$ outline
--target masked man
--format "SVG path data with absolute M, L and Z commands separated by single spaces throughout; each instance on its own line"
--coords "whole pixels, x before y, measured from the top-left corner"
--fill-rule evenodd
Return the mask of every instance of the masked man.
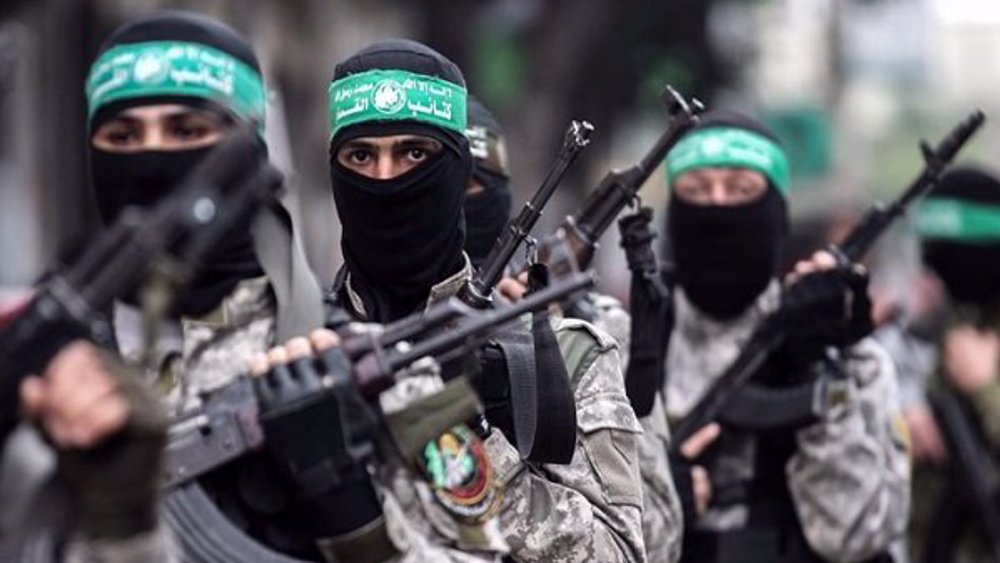
M 791 314 L 786 315 L 789 338 L 753 381 L 767 390 L 809 384 L 816 379 L 816 366 L 823 366 L 829 379 L 822 395 L 829 408 L 807 424 L 757 431 L 731 424 L 709 426 L 682 447 L 693 466 L 701 468 L 702 480 L 678 478 L 677 485 L 688 502 L 683 561 L 846 561 L 877 560 L 904 531 L 909 507 L 909 467 L 899 419 L 893 366 L 883 350 L 864 336 L 871 332 L 870 305 L 866 293 L 866 279 L 853 269 L 834 267 L 832 256 L 820 252 L 810 261 L 798 263 L 785 290 L 775 277 L 781 243 L 787 232 L 788 161 L 775 136 L 763 125 L 741 114 L 712 111 L 670 152 L 666 164 L 671 197 L 668 210 L 670 237 L 676 260 L 675 321 L 667 355 L 666 412 L 672 422 L 684 417 L 734 358 L 758 322 L 784 302 Z M 839 349 L 838 356 L 826 356 L 830 345 Z

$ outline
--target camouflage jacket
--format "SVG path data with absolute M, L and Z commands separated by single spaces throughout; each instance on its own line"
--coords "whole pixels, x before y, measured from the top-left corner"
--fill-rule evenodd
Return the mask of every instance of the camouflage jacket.
M 785 467 L 786 482 L 804 535 L 811 548 L 825 559 L 840 561 L 862 560 L 887 550 L 905 531 L 910 501 L 909 461 L 898 405 L 898 392 L 893 365 L 884 351 L 871 339 L 866 339 L 844 352 L 841 366 L 848 377 L 834 383 L 834 391 L 840 398 L 819 422 L 797 431 L 795 450 Z M 675 293 L 676 321 L 668 354 L 667 413 L 671 421 L 683 417 L 734 358 L 760 318 L 778 306 L 780 295 L 779 282 L 773 282 L 751 307 L 736 320 L 716 322 L 694 308 L 680 289 Z M 708 468 L 713 485 L 717 487 L 754 478 L 757 441 L 756 437 L 730 429 L 719 438 L 718 455 Z M 739 529 L 747 525 L 747 505 L 736 504 L 710 508 L 697 523 L 698 529 L 720 531 Z
M 554 329 L 569 372 L 572 376 L 577 413 L 577 442 L 572 462 L 567 465 L 529 463 L 521 459 L 516 448 L 499 432 L 494 431 L 486 441 L 488 454 L 504 491 L 500 517 L 502 529 L 514 560 L 558 563 L 599 561 L 603 563 L 646 561 L 642 533 L 642 491 L 637 454 L 642 430 L 625 395 L 617 346 L 611 338 L 588 323 L 571 319 L 554 321 Z M 468 263 L 463 270 L 434 287 L 430 292 L 429 304 L 457 293 L 472 273 Z M 357 315 L 364 317 L 362 301 L 352 288 L 349 273 L 342 287 Z
M 274 321 L 275 301 L 265 278 L 243 281 L 216 310 L 201 318 L 182 320 L 179 331 L 165 327 L 161 332 L 165 341 L 180 345 L 180 349 L 158 348 L 154 354 L 170 367 L 149 377 L 169 385 L 168 400 L 177 410 L 197 407 L 199 393 L 223 386 L 246 371 L 248 361 L 254 353 L 266 350 L 274 345 Z M 391 453 L 386 453 L 369 469 L 382 500 L 388 535 L 400 555 L 397 560 L 409 563 L 446 561 L 465 562 L 496 561 L 505 549 L 496 521 L 485 519 L 474 526 L 461 523 L 439 503 L 428 483 Z M 116 313 L 116 330 L 123 357 L 136 359 L 140 351 L 128 344 L 142 341 L 122 329 L 136 324 L 127 321 L 129 312 Z M 414 400 L 436 390 L 441 385 L 426 384 L 392 389 L 388 395 L 403 394 L 395 400 L 395 410 L 403 410 L 407 400 Z M 127 559 L 106 559 L 116 563 Z M 179 334 L 179 338 L 170 338 L 170 334 Z
M 643 530 L 648 560 L 654 562 L 676 562 L 680 559 L 683 534 L 683 517 L 681 505 L 671 474 L 667 454 L 670 438 L 661 394 L 657 394 L 653 409 L 648 416 L 640 419 L 644 432 L 639 442 L 639 457 L 643 486 Z M 618 300 L 607 295 L 589 294 L 594 314 L 593 324 L 614 338 L 618 345 L 623 368 L 628 366 L 631 328 L 631 317 Z

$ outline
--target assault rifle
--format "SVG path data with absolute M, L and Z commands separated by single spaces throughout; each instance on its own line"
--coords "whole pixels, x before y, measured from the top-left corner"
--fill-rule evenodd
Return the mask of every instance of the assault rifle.
M 329 349 L 313 360 L 317 371 L 324 374 L 324 387 L 315 391 L 343 404 L 345 409 L 356 409 L 358 401 L 373 402 L 384 391 L 394 385 L 397 372 L 424 357 L 432 357 L 443 363 L 475 348 L 497 331 L 523 315 L 566 300 L 593 286 L 594 279 L 591 273 L 573 273 L 513 304 L 482 310 L 471 307 L 455 297 L 432 306 L 428 311 L 416 313 L 379 331 L 348 337 L 340 346 Z M 164 486 L 173 487 L 186 483 L 264 444 L 264 435 L 257 417 L 258 407 L 250 376 L 241 376 L 232 383 L 203 397 L 201 407 L 185 416 L 171 428 L 163 479 Z M 362 456 L 367 455 L 372 436 L 357 429 L 342 429 L 346 448 Z M 362 421 L 351 417 L 344 417 L 345 423 Z
M 689 101 L 668 85 L 662 95 L 668 114 L 667 128 L 643 158 L 627 169 L 610 171 L 591 194 L 578 214 L 567 218 L 557 232 L 544 240 L 539 251 L 542 256 L 547 256 L 550 247 L 558 241 L 564 240 L 569 243 L 579 268 L 584 270 L 589 266 L 600 238 L 618 215 L 625 207 L 637 201 L 639 191 L 650 176 L 662 163 L 669 152 L 685 134 L 699 123 L 698 113 L 704 109 L 698 100 Z
M 555 191 L 569 167 L 575 160 L 584 147 L 589 145 L 594 128 L 589 122 L 573 120 L 566 132 L 561 149 L 539 188 L 524 206 L 516 218 L 510 221 L 502 232 L 479 269 L 460 294 L 463 301 L 474 307 L 485 308 L 490 305 L 492 292 L 503 276 L 511 259 L 520 245 L 528 239 L 533 228 L 542 214 L 543 209 Z
M 88 339 L 101 346 L 113 348 L 113 329 L 104 316 L 116 300 L 133 291 L 154 271 L 169 284 L 179 286 L 190 280 L 206 255 L 235 227 L 243 225 L 267 202 L 274 199 L 282 183 L 281 173 L 267 163 L 263 144 L 252 125 L 237 130 L 208 155 L 174 193 L 155 207 L 147 210 L 129 209 L 111 226 L 102 232 L 80 257 L 50 277 L 13 321 L 0 332 L 0 446 L 18 423 L 19 385 L 28 374 L 41 373 L 52 357 L 72 340 Z
M 873 206 L 858 225 L 850 232 L 843 243 L 827 248 L 841 267 L 847 267 L 861 259 L 891 224 L 903 216 L 910 205 L 923 196 L 934 186 L 948 165 L 985 120 L 984 114 L 977 110 L 961 121 L 935 149 L 922 140 L 920 146 L 925 163 L 921 172 L 897 200 L 887 206 L 880 203 Z M 674 431 L 672 450 L 676 450 L 698 430 L 719 417 L 723 408 L 759 369 L 770 355 L 781 346 L 787 335 L 783 320 L 784 312 L 780 309 L 760 322 L 737 357 L 684 419 L 679 422 Z

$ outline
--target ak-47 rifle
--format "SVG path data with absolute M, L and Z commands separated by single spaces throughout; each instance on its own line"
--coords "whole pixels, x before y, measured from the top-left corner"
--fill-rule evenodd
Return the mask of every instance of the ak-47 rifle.
M 324 374 L 324 388 L 314 391 L 347 404 L 357 403 L 349 398 L 356 396 L 365 401 L 375 401 L 382 392 L 394 385 L 397 372 L 424 357 L 432 357 L 443 363 L 476 348 L 497 331 L 523 315 L 566 300 L 592 287 L 594 280 L 591 273 L 573 273 L 515 303 L 484 310 L 471 307 L 455 297 L 398 321 L 382 330 L 347 338 L 340 346 L 329 349 L 315 359 L 317 372 Z M 257 417 L 258 409 L 251 376 L 241 376 L 232 383 L 205 396 L 200 407 L 182 418 L 171 429 L 164 469 L 164 486 L 169 488 L 184 484 L 241 455 L 261 447 L 264 442 L 264 435 Z M 370 442 L 372 436 L 350 429 L 341 430 L 360 442 Z M 364 456 L 371 448 L 346 444 Z M 351 417 L 344 417 L 346 422 L 361 422 Z
M 542 241 L 540 252 L 541 256 L 547 256 L 549 247 L 560 240 L 568 240 L 579 269 L 585 269 L 589 266 L 600 238 L 622 210 L 637 200 L 639 191 L 649 177 L 663 162 L 669 152 L 687 132 L 697 125 L 699 120 L 698 113 L 704 108 L 698 100 L 689 101 L 668 85 L 662 95 L 668 114 L 667 128 L 643 158 L 627 169 L 610 171 L 591 194 L 585 203 L 581 212 L 574 216 L 569 216 L 555 234 Z
M 241 128 L 228 137 L 203 160 L 177 191 L 154 208 L 147 210 L 129 209 L 111 226 L 100 234 L 81 257 L 49 278 L 19 314 L 0 333 L 0 448 L 18 422 L 19 385 L 27 375 L 42 372 L 49 360 L 73 339 L 88 339 L 105 348 L 113 346 L 113 330 L 104 315 L 116 300 L 131 292 L 154 270 L 176 285 L 181 285 L 190 279 L 204 258 L 233 228 L 244 224 L 267 202 L 275 198 L 282 182 L 281 174 L 267 162 L 263 144 L 252 125 Z
M 960 122 L 935 149 L 924 140 L 920 144 L 925 164 L 923 170 L 896 201 L 887 206 L 880 203 L 873 206 L 860 222 L 840 245 L 832 245 L 828 249 L 841 267 L 848 267 L 862 258 L 876 241 L 892 223 L 903 216 L 910 205 L 923 196 L 934 186 L 948 165 L 985 120 L 985 115 L 977 110 Z M 674 430 L 672 447 L 675 451 L 698 430 L 718 418 L 724 406 L 760 368 L 766 360 L 786 339 L 783 310 L 779 307 L 778 311 L 768 316 L 758 324 L 738 356 Z
M 584 147 L 589 145 L 594 128 L 589 122 L 573 120 L 565 133 L 562 147 L 539 188 L 524 206 L 516 218 L 510 221 L 500 235 L 481 266 L 460 294 L 461 299 L 471 307 L 486 308 L 492 303 L 492 292 L 505 273 L 509 263 L 520 245 L 528 239 L 544 208 L 555 191 L 569 167 L 575 160 Z

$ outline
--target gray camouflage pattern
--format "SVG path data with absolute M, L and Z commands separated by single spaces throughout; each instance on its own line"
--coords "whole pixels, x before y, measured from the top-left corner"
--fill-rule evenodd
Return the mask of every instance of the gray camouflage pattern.
M 909 459 L 902 431 L 894 366 L 885 352 L 870 338 L 845 351 L 842 367 L 848 376 L 839 390 L 847 396 L 820 421 L 797 432 L 797 450 L 785 467 L 791 495 L 805 536 L 811 547 L 825 559 L 840 561 L 860 560 L 882 552 L 904 536 L 910 500 Z M 676 322 L 668 354 L 667 413 L 672 421 L 682 417 L 735 357 L 757 321 L 779 305 L 780 287 L 775 281 L 741 317 L 721 324 L 696 310 L 679 289 L 675 294 Z M 723 434 L 716 449 L 721 452 L 718 461 L 707 468 L 716 487 L 753 476 L 756 446 L 753 436 L 730 431 Z M 746 506 L 738 505 L 721 509 L 713 506 L 696 524 L 699 529 L 720 531 L 740 528 L 746 524 Z
M 670 441 L 670 435 L 661 395 L 658 394 L 649 415 L 640 419 L 644 432 L 638 444 L 640 472 L 643 484 L 643 536 L 648 560 L 652 562 L 675 562 L 680 560 L 683 533 L 683 516 L 681 504 L 672 479 L 667 454 Z M 594 325 L 611 336 L 618 344 L 623 367 L 627 366 L 630 342 L 631 317 L 618 300 L 606 295 L 592 293 L 588 296 L 595 312 Z
M 274 320 L 275 302 L 265 278 L 243 281 L 217 310 L 200 319 L 184 319 L 181 324 L 183 347 L 180 360 L 173 363 L 177 385 L 169 394 L 168 401 L 176 408 L 190 408 L 199 402 L 198 393 L 224 386 L 246 370 L 248 361 L 254 353 L 264 351 L 274 345 Z M 427 484 L 408 467 L 404 467 L 398 459 L 385 455 L 377 467 L 370 467 L 376 487 L 381 492 L 389 537 L 403 554 L 400 560 L 408 563 L 450 561 L 464 563 L 497 561 L 506 548 L 495 519 L 474 530 L 463 529 L 435 500 Z M 413 383 L 402 386 L 399 391 L 412 400 L 439 388 L 441 378 L 437 378 L 438 385 Z M 124 358 L 137 358 L 139 350 L 122 350 Z M 404 408 L 404 401 L 396 396 L 395 408 Z M 108 563 L 124 563 L 130 559 L 107 559 Z M 137 341 L 133 337 L 118 341 Z M 153 380 L 158 374 L 150 373 Z
M 593 341 L 597 349 L 596 359 L 574 384 L 578 430 L 573 460 L 569 465 L 535 464 L 521 460 L 517 451 L 500 432 L 494 431 L 486 441 L 487 450 L 504 490 L 500 519 L 501 528 L 510 550 L 510 558 L 516 561 L 558 563 L 583 562 L 647 562 L 642 535 L 642 491 L 638 462 L 637 443 L 642 430 L 625 395 L 621 366 L 614 341 L 588 323 L 572 319 L 554 320 L 555 332 L 572 331 Z M 457 293 L 471 274 L 468 262 L 465 269 L 432 288 L 428 304 L 439 301 Z M 361 302 L 354 292 L 347 277 L 348 297 L 359 311 Z

